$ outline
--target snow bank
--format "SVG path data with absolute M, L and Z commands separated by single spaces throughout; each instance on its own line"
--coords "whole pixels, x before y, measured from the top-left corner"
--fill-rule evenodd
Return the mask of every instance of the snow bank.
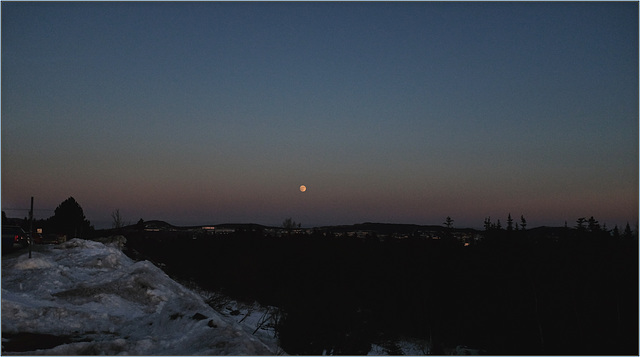
M 148 261 L 134 262 L 113 245 L 77 239 L 55 246 L 44 246 L 29 259 L 27 254 L 2 258 L 2 318 L 3 354 L 18 354 L 75 355 L 83 354 L 182 355 L 268 355 L 279 352 L 275 343 L 268 345 L 249 333 L 233 320 L 222 316 L 205 303 L 201 296 L 172 280 L 161 270 Z M 33 350 L 10 348 L 13 339 L 27 334 L 59 337 L 60 344 L 42 347 L 34 337 Z

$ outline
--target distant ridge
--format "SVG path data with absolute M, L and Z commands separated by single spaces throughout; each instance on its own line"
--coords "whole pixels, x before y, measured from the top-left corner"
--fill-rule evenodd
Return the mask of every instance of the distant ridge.
M 416 224 L 394 223 L 366 222 L 347 225 L 332 225 L 308 227 L 300 227 L 303 229 L 315 229 L 323 231 L 329 230 L 335 232 L 370 231 L 375 231 L 382 234 L 398 233 L 403 234 L 409 234 L 413 232 L 422 230 L 431 231 L 442 231 L 447 228 L 443 225 L 422 225 Z M 218 228 L 223 228 L 250 231 L 258 231 L 268 229 L 279 229 L 283 226 L 272 226 L 253 223 L 230 223 L 210 224 L 183 226 L 177 226 L 161 220 L 144 221 L 144 229 L 177 230 L 186 230 L 199 229 L 203 227 L 212 226 Z M 554 233 L 573 228 L 574 227 L 557 227 L 541 226 L 526 229 L 530 232 L 547 233 Z M 460 232 L 481 232 L 485 229 L 465 228 L 452 227 L 452 230 Z M 136 223 L 122 228 L 123 229 L 140 229 Z M 114 228 L 109 229 L 101 229 L 97 231 L 110 231 Z
M 330 230 L 338 232 L 357 231 L 375 231 L 384 234 L 398 233 L 405 234 L 411 233 L 420 230 L 426 230 L 435 231 L 444 230 L 445 227 L 438 225 L 425 225 L 409 224 L 387 223 L 380 223 L 367 222 L 358 224 L 348 225 L 328 226 L 316 227 L 319 229 L 326 230 Z
M 159 220 L 152 220 L 150 221 L 144 221 L 144 227 L 147 228 L 179 228 L 167 222 Z
M 276 227 L 267 226 L 253 223 L 223 223 L 225 224 L 221 224 L 213 225 L 217 228 L 230 228 L 238 230 L 260 230 L 272 228 L 278 228 Z

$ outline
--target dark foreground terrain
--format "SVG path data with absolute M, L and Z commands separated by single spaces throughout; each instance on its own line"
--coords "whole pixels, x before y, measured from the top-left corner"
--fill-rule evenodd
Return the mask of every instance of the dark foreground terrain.
M 291 354 L 322 354 L 324 350 L 338 354 L 367 354 L 372 343 L 381 344 L 402 337 L 414 337 L 432 341 L 432 353 L 443 354 L 446 348 L 465 345 L 482 350 L 488 354 L 583 355 L 638 355 L 638 238 L 624 239 L 597 232 L 565 228 L 549 230 L 483 232 L 484 239 L 466 246 L 446 235 L 439 239 L 418 238 L 392 239 L 338 237 L 322 234 L 292 234 L 270 238 L 260 228 L 221 235 L 198 234 L 186 231 L 156 232 L 133 230 L 126 232 L 128 254 L 160 263 L 171 276 L 194 282 L 206 289 L 221 291 L 237 299 L 245 299 L 280 308 L 277 330 L 283 350 Z

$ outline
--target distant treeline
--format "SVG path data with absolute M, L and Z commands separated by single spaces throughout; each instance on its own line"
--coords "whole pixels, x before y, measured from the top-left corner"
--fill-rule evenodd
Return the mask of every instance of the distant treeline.
M 282 313 L 276 327 L 283 349 L 290 354 L 318 355 L 328 350 L 336 354 L 366 355 L 372 343 L 382 343 L 402 337 L 414 337 L 432 341 L 432 353 L 442 354 L 444 348 L 465 345 L 494 354 L 638 355 L 638 237 L 620 232 L 615 238 L 611 231 L 590 226 L 587 219 L 577 228 L 500 229 L 489 226 L 481 241 L 465 246 L 453 236 L 453 229 L 445 229 L 441 239 L 426 239 L 417 237 L 377 239 L 327 235 L 318 230 L 312 234 L 287 234 L 280 237 L 266 236 L 259 228 L 222 235 L 195 234 L 191 232 L 128 230 L 126 252 L 136 258 L 162 263 L 168 273 L 176 278 L 195 282 L 205 289 L 222 292 L 236 298 L 279 307 Z

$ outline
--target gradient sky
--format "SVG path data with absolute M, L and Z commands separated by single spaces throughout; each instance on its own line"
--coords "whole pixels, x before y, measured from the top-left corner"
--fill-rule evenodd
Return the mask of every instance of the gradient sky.
M 333 3 L 208 3 L 94 3 L 2 2 L 2 88 L 1 149 L 2 208 L 9 216 L 25 217 L 31 196 L 35 197 L 36 218 L 48 218 L 59 203 L 73 195 L 96 228 L 110 227 L 110 213 L 118 208 L 126 221 L 161 219 L 180 226 L 234 222 L 280 225 L 288 216 L 305 226 L 375 222 L 441 224 L 450 215 L 456 227 L 481 227 L 486 216 L 506 222 L 507 213 L 528 218 L 529 226 L 575 224 L 576 218 L 593 216 L 610 228 L 638 221 L 638 2 L 500 3 Z

